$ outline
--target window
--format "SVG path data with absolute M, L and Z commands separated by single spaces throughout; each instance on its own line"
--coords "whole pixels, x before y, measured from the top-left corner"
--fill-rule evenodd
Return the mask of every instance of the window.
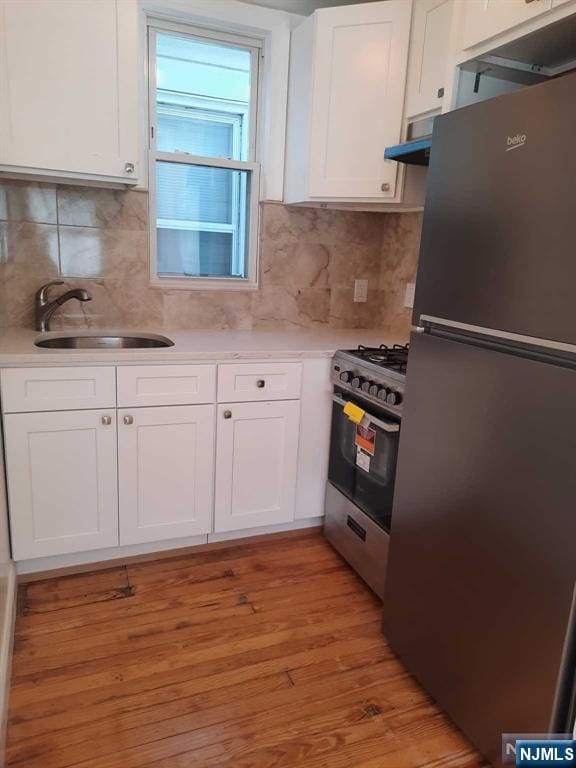
M 149 26 L 150 88 L 150 166 L 151 278 L 154 283 L 170 287 L 213 288 L 246 288 L 256 286 L 259 166 L 255 161 L 259 42 L 167 24 Z

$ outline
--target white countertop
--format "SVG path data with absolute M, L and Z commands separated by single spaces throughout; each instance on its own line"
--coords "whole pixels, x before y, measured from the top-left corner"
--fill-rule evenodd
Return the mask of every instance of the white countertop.
M 173 347 L 117 350 L 90 349 L 78 350 L 41 349 L 34 346 L 34 340 L 41 335 L 33 330 L 8 331 L 0 337 L 0 367 L 25 366 L 99 364 L 172 363 L 202 360 L 257 359 L 294 359 L 331 357 L 336 350 L 353 348 L 360 344 L 375 346 L 382 344 L 405 343 L 406 338 L 391 338 L 378 330 L 242 331 L 223 330 L 215 331 L 149 331 L 149 335 L 165 335 L 175 343 Z M 55 331 L 43 336 L 88 335 L 147 335 L 146 331 L 92 330 Z

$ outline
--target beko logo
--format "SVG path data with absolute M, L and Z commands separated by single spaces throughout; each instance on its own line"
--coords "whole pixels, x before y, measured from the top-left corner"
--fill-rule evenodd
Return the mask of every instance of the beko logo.
M 507 137 L 507 147 L 506 151 L 510 151 L 524 146 L 526 142 L 527 138 L 526 134 L 521 134 L 519 133 L 512 137 L 510 136 Z

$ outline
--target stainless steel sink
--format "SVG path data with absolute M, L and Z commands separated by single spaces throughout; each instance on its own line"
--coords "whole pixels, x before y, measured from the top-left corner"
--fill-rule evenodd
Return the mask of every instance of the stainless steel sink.
M 158 335 L 127 335 L 96 334 L 92 335 L 69 335 L 53 336 L 46 338 L 40 337 L 35 340 L 35 346 L 42 348 L 59 349 L 120 349 L 153 348 L 169 347 L 175 345 L 169 338 Z

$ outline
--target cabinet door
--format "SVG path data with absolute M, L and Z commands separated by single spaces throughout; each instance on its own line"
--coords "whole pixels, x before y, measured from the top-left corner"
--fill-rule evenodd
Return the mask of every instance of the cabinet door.
M 525 0 L 466 0 L 463 23 L 462 42 L 462 49 L 469 48 L 506 31 L 547 11 L 551 8 L 552 0 L 533 0 L 529 2 Z
M 309 194 L 313 197 L 329 197 L 386 199 L 394 197 L 396 190 L 397 162 L 384 161 L 384 149 L 400 141 L 411 13 L 411 4 L 401 0 L 388 1 L 322 9 L 316 12 L 311 120 Z
M 0 0 L 0 47 L 3 57 L 0 73 L 0 164 L 11 169 L 36 170 L 56 176 L 60 174 L 109 177 L 125 183 L 136 182 L 138 153 L 138 20 L 136 0 L 83 0 L 79 3 L 63 0 Z
M 269 402 L 225 404 L 218 406 L 216 472 L 215 531 L 222 532 L 290 522 L 294 519 L 300 401 L 271 401 Z
M 412 28 L 408 69 L 408 79 L 405 114 L 408 118 L 441 108 L 446 70 L 449 41 L 453 7 L 453 0 L 415 0 Z
M 84 411 L 9 414 L 4 416 L 10 521 L 14 560 L 86 551 L 118 544 L 116 429 L 114 411 L 90 410 Z
M 214 465 L 214 405 L 176 406 L 123 409 L 118 410 L 119 486 L 120 509 L 120 543 L 124 545 L 206 534 L 212 530 Z

